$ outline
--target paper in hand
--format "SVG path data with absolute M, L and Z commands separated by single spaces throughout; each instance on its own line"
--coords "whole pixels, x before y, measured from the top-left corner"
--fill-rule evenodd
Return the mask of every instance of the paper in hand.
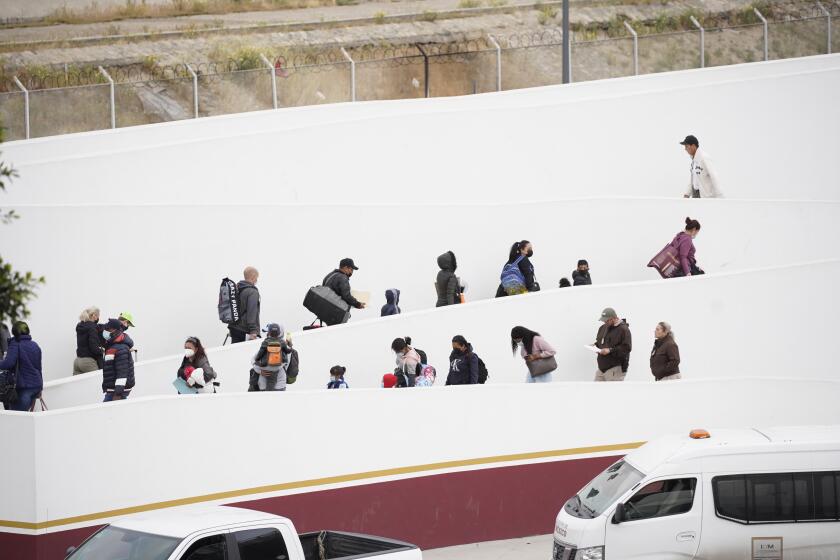
M 585 348 L 595 353 L 600 353 L 601 351 L 602 350 L 593 345 L 584 345 L 584 349 Z

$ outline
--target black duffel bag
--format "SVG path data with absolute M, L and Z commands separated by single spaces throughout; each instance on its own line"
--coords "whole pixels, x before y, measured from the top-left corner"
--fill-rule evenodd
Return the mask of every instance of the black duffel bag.
M 307 293 L 303 302 L 304 307 L 311 312 L 321 321 L 327 325 L 333 325 L 345 323 L 349 320 L 350 314 L 350 306 L 334 291 L 330 288 L 322 285 L 310 288 Z

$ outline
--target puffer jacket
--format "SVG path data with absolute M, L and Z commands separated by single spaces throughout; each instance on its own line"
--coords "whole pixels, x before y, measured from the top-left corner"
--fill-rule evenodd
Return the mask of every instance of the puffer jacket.
M 445 306 L 460 303 L 459 282 L 455 274 L 457 267 L 456 257 L 451 250 L 437 257 L 437 263 L 441 270 L 438 272 L 435 285 L 437 294 L 437 300 L 436 307 Z
M 471 343 L 464 352 L 453 350 L 450 356 L 450 367 L 446 382 L 446 385 L 454 385 L 477 384 L 479 373 L 478 357 L 473 351 Z
M 0 370 L 17 371 L 16 384 L 18 389 L 43 389 L 42 364 L 42 353 L 40 347 L 32 339 L 30 335 L 18 335 L 9 341 L 8 350 L 4 358 L 0 363 Z
M 128 392 L 135 386 L 134 369 L 134 364 L 131 354 L 131 348 L 127 343 L 127 337 L 123 332 L 106 342 L 104 361 L 102 391 L 108 393 L 113 393 L 121 396 L 124 392 Z
M 592 283 L 589 271 L 583 272 L 575 269 L 572 273 L 573 282 L 573 286 L 586 285 L 591 285 Z
M 196 359 L 191 360 L 185 357 L 183 358 L 182 363 L 177 373 L 177 376 L 186 380 L 185 369 L 190 366 L 196 369 L 202 369 L 205 383 L 208 383 L 214 380 L 217 376 L 210 364 L 206 355 Z
M 650 359 L 650 363 L 651 371 L 656 380 L 672 375 L 680 373 L 679 367 L 680 359 L 678 347 L 672 335 L 669 334 L 662 338 L 655 340 Z
M 613 367 L 622 366 L 622 371 L 626 373 L 629 365 L 629 356 L 632 349 L 632 344 L 631 333 L 626 322 L 623 321 L 616 326 L 609 326 L 605 324 L 600 327 L 597 336 L 595 346 L 600 349 L 609 348 L 611 353 L 604 355 L 598 355 L 597 360 L 598 368 L 601 372 L 605 372 Z
M 81 321 L 76 326 L 77 345 L 76 352 L 77 358 L 91 358 L 96 361 L 99 369 L 102 369 L 104 364 L 103 359 L 103 349 L 102 351 L 103 342 L 98 329 L 98 325 L 92 321 Z
M 381 309 L 381 316 L 388 316 L 402 313 L 399 307 L 400 289 L 388 289 L 385 294 L 386 298 L 386 304 Z

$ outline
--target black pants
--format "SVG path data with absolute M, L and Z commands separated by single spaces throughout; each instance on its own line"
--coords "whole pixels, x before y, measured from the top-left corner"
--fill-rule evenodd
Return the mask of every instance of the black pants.
M 232 327 L 229 327 L 229 331 L 232 344 L 237 343 L 244 342 L 246 339 L 246 333 Z
M 691 264 L 691 276 L 702 275 L 706 273 L 697 267 L 696 264 Z M 672 277 L 676 278 L 677 277 L 682 277 L 686 276 L 685 272 L 681 268 L 676 271 Z

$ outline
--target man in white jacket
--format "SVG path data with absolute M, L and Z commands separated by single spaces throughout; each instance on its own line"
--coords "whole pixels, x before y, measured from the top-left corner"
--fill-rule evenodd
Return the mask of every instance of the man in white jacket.
M 709 162 L 704 153 L 699 147 L 699 141 L 694 135 L 689 135 L 679 144 L 683 145 L 685 150 L 692 159 L 690 167 L 690 180 L 687 191 L 684 196 L 686 198 L 722 198 L 722 194 L 718 186 L 717 178 L 709 166 Z

